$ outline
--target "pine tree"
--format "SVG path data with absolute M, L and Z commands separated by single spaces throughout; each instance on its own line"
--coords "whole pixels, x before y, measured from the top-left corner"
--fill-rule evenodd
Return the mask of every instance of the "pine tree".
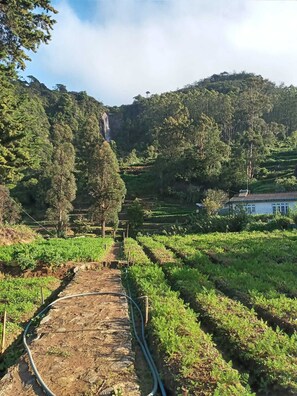
M 9 183 L 13 183 L 21 178 L 23 170 L 31 166 L 34 161 L 30 154 L 31 135 L 26 126 L 29 122 L 29 117 L 26 111 L 26 100 L 19 97 L 13 84 L 4 76 L 0 76 L 0 82 L 1 86 L 0 95 L 0 184 Z
M 92 172 L 94 151 L 96 150 L 96 145 L 103 143 L 103 138 L 100 133 L 100 129 L 99 122 L 95 114 L 91 114 L 87 119 L 82 125 L 77 136 L 76 146 L 77 148 L 77 169 L 78 173 L 77 178 L 78 185 L 81 191 L 86 191 L 90 176 Z
M 105 141 L 101 146 L 97 145 L 93 157 L 93 167 L 90 176 L 90 182 L 89 186 L 90 190 L 90 194 L 93 198 L 93 202 L 90 210 L 95 220 L 100 222 L 102 229 L 102 236 L 105 237 L 105 232 L 106 222 L 116 223 L 118 220 L 118 214 L 120 211 L 126 192 L 125 185 L 119 174 L 119 166 L 115 155 L 108 142 Z
M 25 69 L 25 60 L 30 60 L 27 51 L 36 51 L 40 43 L 47 43 L 50 38 L 50 32 L 55 22 L 50 14 L 58 12 L 50 5 L 50 0 L 7 0 L 5 1 L 0 1 L 0 34 L 1 38 L 0 45 L 0 70 L 19 68 Z
M 52 165 L 49 170 L 49 174 L 51 181 L 51 187 L 47 194 L 47 200 L 50 206 L 47 212 L 48 218 L 56 222 L 57 234 L 59 237 L 64 235 L 68 221 L 68 214 L 72 209 L 72 202 L 75 198 L 76 194 L 76 185 L 74 176 L 75 156 L 75 152 L 72 143 L 72 132 L 69 126 L 65 124 L 56 123 L 53 128 L 54 152 L 52 161 Z

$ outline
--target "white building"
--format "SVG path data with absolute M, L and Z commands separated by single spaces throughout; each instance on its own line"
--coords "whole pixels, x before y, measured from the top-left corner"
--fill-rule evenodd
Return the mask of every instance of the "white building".
M 274 214 L 278 212 L 282 214 L 287 214 L 289 209 L 295 209 L 297 202 L 297 192 L 289 192 L 258 194 L 250 194 L 248 190 L 240 190 L 239 194 L 231 198 L 228 202 L 229 206 L 234 209 L 239 206 L 241 206 L 250 214 Z

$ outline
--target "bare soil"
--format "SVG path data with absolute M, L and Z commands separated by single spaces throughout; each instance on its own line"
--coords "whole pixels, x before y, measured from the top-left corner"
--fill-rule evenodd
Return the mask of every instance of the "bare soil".
M 99 296 L 77 297 L 58 302 L 42 320 L 37 330 L 37 335 L 30 343 L 30 348 L 38 370 L 43 379 L 52 392 L 59 396 L 125 395 L 133 396 L 140 395 L 139 385 L 134 366 L 135 361 L 134 354 L 132 350 L 130 325 L 127 302 L 125 297 L 111 296 Z M 79 270 L 73 279 L 62 293 L 63 296 L 88 292 L 108 292 L 125 293 L 121 284 L 120 271 L 116 269 L 105 268 L 98 270 Z M 13 366 L 0 382 L 0 396 L 8 396 L 23 395 L 28 396 L 44 394 L 34 377 L 28 363 L 28 359 L 26 355 L 20 359 L 17 365 Z M 115 247 L 114 253 L 107 260 L 116 259 L 118 252 Z

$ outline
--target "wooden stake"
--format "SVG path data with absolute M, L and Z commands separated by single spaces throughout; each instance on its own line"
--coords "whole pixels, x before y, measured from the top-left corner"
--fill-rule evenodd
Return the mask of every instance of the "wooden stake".
M 148 296 L 144 296 L 145 306 L 145 325 L 147 325 L 148 321 L 149 305 Z
M 3 322 L 2 338 L 1 349 L 1 354 L 3 354 L 5 349 L 6 337 L 6 328 L 7 314 L 6 310 L 4 311 Z
M 146 326 L 148 322 L 149 306 L 148 296 L 144 295 L 146 296 L 142 296 L 138 298 L 140 299 L 144 299 L 144 308 L 145 312 L 144 319 L 144 323 Z
M 41 302 L 43 306 L 44 303 L 44 297 L 43 288 L 41 285 L 40 289 L 41 293 Z

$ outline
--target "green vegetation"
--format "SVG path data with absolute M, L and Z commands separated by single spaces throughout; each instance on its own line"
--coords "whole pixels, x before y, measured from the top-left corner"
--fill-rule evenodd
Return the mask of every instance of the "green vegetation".
M 25 68 L 24 60 L 29 60 L 28 51 L 30 50 L 35 52 L 38 47 L 42 42 L 47 43 L 50 38 L 50 32 L 55 22 L 52 17 L 52 14 L 57 12 L 50 4 L 50 0 L 21 0 L 15 3 L 5 2 L 1 3 L 0 9 L 2 32 L 2 40 L 0 60 L 1 68 Z
M 0 248 L 0 260 L 7 265 L 18 265 L 22 270 L 29 269 L 34 269 L 37 265 L 58 266 L 69 261 L 82 262 L 98 261 L 103 259 L 108 250 L 114 242 L 111 238 L 102 239 L 100 238 L 88 238 L 56 239 L 38 241 L 30 244 L 17 244 Z
M 297 363 L 297 339 L 295 335 L 289 337 L 278 330 L 274 331 L 258 318 L 254 311 L 247 308 L 240 303 L 225 296 L 216 290 L 215 285 L 195 268 L 187 268 L 180 261 L 175 259 L 172 252 L 168 252 L 166 261 L 166 248 L 159 242 L 143 236 L 140 240 L 142 244 L 151 251 L 156 260 L 163 264 L 163 269 L 175 289 L 179 290 L 184 298 L 191 303 L 194 309 L 201 314 L 201 321 L 206 323 L 219 338 L 221 343 L 223 340 L 228 343 L 226 350 L 246 364 L 253 375 L 258 380 L 259 388 L 272 387 L 276 392 L 279 387 L 279 391 L 295 393 L 297 389 L 297 384 L 295 376 Z
M 295 263 L 297 254 L 296 247 L 296 233 L 277 232 L 266 234 L 258 232 L 237 234 L 211 234 L 198 236 L 174 237 L 157 237 L 158 240 L 168 246 L 182 256 L 186 263 L 197 268 L 212 279 L 218 288 L 230 296 L 239 299 L 245 304 L 252 307 L 267 320 L 292 333 L 297 330 L 296 323 L 297 304 L 296 267 Z
M 52 163 L 49 170 L 51 185 L 47 193 L 47 201 L 49 205 L 47 212 L 47 217 L 55 222 L 57 231 L 57 236 L 61 237 L 65 235 L 67 223 L 68 223 L 68 213 L 73 209 L 72 202 L 75 198 L 76 192 L 76 187 L 74 175 L 75 157 L 74 147 L 72 143 L 73 137 L 72 130 L 67 124 L 63 124 L 63 115 L 58 113 L 56 118 L 60 121 L 53 124 L 53 134 L 55 142 L 53 149 Z
M 136 198 L 131 204 L 131 205 L 127 207 L 127 218 L 129 225 L 130 235 L 132 231 L 133 234 L 134 233 L 143 225 L 145 213 L 143 206 L 140 201 Z
M 166 363 L 161 365 L 161 369 L 169 380 L 167 386 L 177 391 L 181 391 L 181 387 L 185 386 L 191 394 L 208 395 L 233 395 L 251 395 L 251 392 L 243 387 L 240 382 L 240 377 L 237 371 L 231 368 L 231 365 L 226 363 L 214 345 L 210 337 L 203 332 L 196 320 L 196 316 L 193 311 L 186 307 L 177 294 L 171 290 L 166 281 L 162 270 L 157 266 L 151 263 L 137 244 L 135 240 L 125 239 L 125 256 L 135 257 L 135 265 L 130 268 L 128 274 L 130 280 L 140 295 L 147 294 L 150 301 L 150 317 L 149 330 L 154 337 L 156 347 L 160 358 Z
M 108 142 L 105 141 L 101 146 L 97 145 L 94 151 L 92 169 L 90 172 L 90 178 L 89 185 L 92 198 L 91 212 L 94 219 L 100 222 L 102 230 L 102 237 L 105 237 L 105 232 L 106 222 L 111 222 L 115 230 L 117 229 L 119 220 L 118 219 L 118 213 L 120 212 L 126 192 L 125 185 L 119 174 L 119 168 L 117 159 Z
M 156 184 L 155 183 L 155 179 L 151 173 L 149 166 L 131 166 L 128 168 L 124 168 L 121 175 L 123 180 L 125 183 L 127 190 L 127 198 L 133 199 L 139 197 L 151 196 L 153 193 L 157 194 Z
M 52 16 L 57 11 L 51 6 L 49 1 L 32 0 L 22 1 L 15 2 L 2 2 L 0 6 L 0 19 L 2 32 L 0 62 L 0 79 L 1 83 L 0 102 L 0 129 L 1 133 L 0 148 L 0 184 L 9 183 L 14 183 L 24 177 L 24 171 L 29 168 L 35 170 L 40 164 L 42 159 L 39 155 L 39 147 L 46 142 L 41 142 L 40 137 L 44 138 L 42 124 L 42 110 L 40 113 L 39 132 L 36 136 L 36 128 L 32 127 L 32 121 L 31 116 L 38 105 L 38 99 L 34 104 L 27 95 L 23 96 L 15 82 L 17 76 L 16 69 L 25 69 L 25 60 L 29 60 L 28 50 L 35 51 L 41 43 L 47 43 L 50 38 L 50 32 L 54 23 Z M 38 121 L 35 120 L 35 127 Z
M 31 75 L 28 82 L 17 79 L 17 69 L 24 69 L 29 50 L 36 51 L 39 45 L 49 42 L 55 11 L 48 0 L 1 1 L 0 16 L 2 35 L 0 63 L 0 244 L 34 239 L 36 235 L 22 228 L 3 227 L 20 219 L 19 201 L 33 216 L 43 221 L 46 216 L 56 228 L 58 236 L 66 235 L 71 210 L 78 231 L 86 232 L 99 223 L 104 237 L 107 224 L 117 230 L 122 204 L 126 193 L 125 182 L 130 199 L 141 198 L 133 202 L 126 212 L 132 231 L 175 233 L 197 232 L 288 229 L 296 219 L 296 213 L 289 218 L 275 216 L 270 222 L 250 221 L 245 212 L 226 217 L 213 216 L 227 197 L 248 184 L 254 192 L 297 191 L 297 115 L 296 111 L 297 87 L 277 85 L 259 76 L 249 73 L 215 75 L 176 91 L 146 97 L 136 96 L 133 104 L 110 109 L 83 92 L 69 92 L 61 83 L 51 90 Z M 230 355 L 250 372 L 257 391 L 296 394 L 297 350 L 296 330 L 297 302 L 296 262 L 297 256 L 297 236 L 294 232 L 250 233 L 144 237 L 139 239 L 149 257 L 135 240 L 125 239 L 125 255 L 132 265 L 127 272 L 135 293 L 148 295 L 150 302 L 150 321 L 148 328 L 169 389 L 179 392 L 184 385 L 191 393 L 204 396 L 251 395 L 245 379 L 224 359 Z M 43 266 L 57 267 L 69 261 L 101 261 L 113 242 L 111 238 L 74 238 L 43 240 L 0 247 L 1 268 L 16 266 L 18 270 L 31 270 Z M 6 306 L 9 315 L 8 330 L 10 341 L 21 331 L 22 325 L 40 305 L 40 286 L 47 297 L 58 284 L 52 278 L 28 279 L 11 279 L 0 274 L 0 316 Z M 109 143 L 102 138 L 102 117 L 113 111 L 110 122 L 113 141 Z M 195 211 L 194 203 L 203 200 L 208 216 L 187 216 Z M 210 336 L 203 331 L 197 319 L 197 313 L 202 325 L 215 336 L 219 347 L 228 354 L 223 358 Z M 123 165 L 123 181 L 120 176 L 118 162 Z M 166 197 L 170 202 L 159 201 L 157 196 Z M 3 360 L 0 370 L 7 366 L 8 361 Z M 59 350 L 49 350 L 50 354 L 60 354 Z
M 48 298 L 54 290 L 58 287 L 60 283 L 57 279 L 50 277 L 43 278 L 33 278 L 29 279 L 21 278 L 0 278 L 0 316 L 1 318 L 5 310 L 7 311 L 6 346 L 10 345 L 18 335 L 20 335 L 23 330 L 24 323 L 28 320 L 41 305 L 41 287 L 42 287 L 44 298 Z M 0 363 L 0 371 L 2 371 L 11 364 L 22 353 L 22 349 L 18 348 L 6 354 Z M 0 339 L 2 334 L 3 326 L 1 321 L 0 326 Z
M 296 157 L 296 137 L 294 133 L 297 127 L 294 109 L 297 91 L 295 87 L 279 87 L 269 81 L 250 73 L 233 74 L 223 73 L 200 81 L 177 91 L 147 97 L 137 96 L 132 105 L 121 106 L 116 116 L 121 122 L 114 123 L 118 149 L 128 152 L 135 148 L 139 158 L 146 156 L 148 148 L 155 153 L 156 163 L 152 170 L 155 177 L 155 185 L 160 193 L 166 196 L 182 198 L 186 201 L 191 198 L 193 202 L 203 199 L 204 190 L 217 188 L 227 191 L 236 192 L 245 186 L 248 178 L 251 188 L 258 188 L 261 180 L 270 174 L 268 160 L 277 152 L 291 151 L 292 158 L 287 172 L 275 172 L 270 180 L 275 183 L 281 177 L 289 178 L 294 176 L 294 152 Z M 292 188 L 292 180 L 278 181 L 281 188 Z M 270 183 L 271 192 L 275 190 L 275 186 Z

